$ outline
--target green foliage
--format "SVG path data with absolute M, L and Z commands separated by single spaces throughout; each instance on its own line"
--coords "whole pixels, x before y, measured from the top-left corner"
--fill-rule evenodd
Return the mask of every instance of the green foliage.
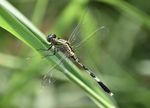
M 41 36 L 40 38 L 40 34 L 35 34 L 34 32 L 34 28 L 30 27 L 31 26 L 25 27 L 27 26 L 29 22 L 27 24 L 23 24 L 25 23 L 25 21 L 21 21 L 23 20 L 13 12 L 15 12 L 15 10 L 11 10 L 9 9 L 13 7 L 8 8 L 6 8 L 10 6 L 7 2 L 3 2 L 0 10 L 1 16 L 0 18 L 1 22 L 1 27 L 5 29 L 9 32 L 11 33 L 22 41 L 28 45 L 32 48 L 38 51 L 38 49 L 45 49 L 49 48 L 44 47 L 44 43 L 41 43 L 45 40 L 41 41 L 40 42 Z M 92 83 L 90 84 L 91 83 L 86 81 L 89 80 L 85 77 L 84 79 L 84 73 L 83 75 L 81 74 L 82 72 L 68 60 L 63 62 L 64 64 L 64 66 L 60 66 L 62 70 L 71 80 L 75 82 L 85 90 L 94 101 L 96 101 L 99 106 L 107 107 L 111 107 L 113 106 L 110 100 L 104 95 L 99 91 L 97 89 Z M 19 80 L 23 80 L 21 84 L 23 84 L 27 79 L 22 78 L 18 78 L 19 76 L 13 78 L 15 81 L 12 81 L 11 80 L 12 85 L 16 85 L 16 89 L 15 87 L 12 88 L 15 88 L 10 91 L 7 92 L 9 92 L 7 96 L 5 94 L 5 97 L 1 99 L 1 104 L 3 107 L 10 106 L 8 105 L 5 106 L 6 102 L 12 98 L 12 95 L 18 90 L 16 90 L 20 84 L 18 84 L 18 82 Z M 56 64 L 58 62 L 55 57 L 54 61 L 55 61 Z M 57 55 L 60 59 L 63 58 L 58 55 Z M 20 79 L 18 80 L 16 82 L 16 80 L 14 79 Z M 23 77 L 21 74 L 20 77 Z M 14 18 L 17 17 L 18 19 Z M 39 53 L 41 53 L 40 50 Z M 24 17 L 23 19 L 25 19 Z M 28 75 L 30 75 L 29 73 Z M 103 95 L 103 99 L 102 97 Z
M 0 107 L 7 108 L 52 108 L 67 108 L 65 107 L 74 108 L 93 108 L 97 107 L 112 108 L 116 107 L 127 108 L 147 108 L 150 106 L 149 78 L 150 72 L 149 63 L 149 34 L 150 22 L 148 1 L 132 0 L 133 1 L 117 0 L 98 0 L 94 1 L 90 0 L 62 0 L 58 2 L 51 0 L 14 0 L 12 1 L 0 0 L 0 50 L 1 48 L 0 57 Z M 66 58 L 61 53 L 57 53 L 56 56 L 49 56 L 41 60 L 41 56 L 45 56 L 45 52 L 38 49 L 46 49 L 49 47 L 44 34 L 54 33 L 60 37 L 67 39 L 79 22 L 79 30 L 75 31 L 75 36 L 78 48 L 75 51 L 83 63 L 92 70 L 110 87 L 114 94 L 113 97 L 108 96 L 104 91 L 99 88 L 95 81 L 85 72 L 77 67 L 76 65 Z M 43 88 L 40 83 L 43 75 L 50 71 L 50 82 L 49 86 Z M 17 47 L 19 41 L 23 42 L 23 44 Z M 88 97 L 84 94 L 84 90 L 88 96 Z M 31 19 L 32 24 L 27 18 Z M 35 28 L 34 23 L 39 29 Z M 81 45 L 77 43 L 81 41 Z M 29 57 L 29 61 L 25 59 Z M 53 79 L 57 81 L 53 83 Z M 87 100 L 89 96 L 91 100 Z M 76 85 L 72 83 L 71 82 L 77 83 Z M 94 31 L 100 29 L 95 33 Z M 62 63 L 59 62 L 63 59 Z M 97 105 L 93 104 L 94 101 Z

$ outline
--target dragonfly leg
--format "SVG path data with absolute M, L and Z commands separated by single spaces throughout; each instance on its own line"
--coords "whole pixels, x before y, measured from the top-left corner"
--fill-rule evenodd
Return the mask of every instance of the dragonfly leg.
M 54 53 L 48 54 L 47 54 L 44 56 L 42 57 L 45 58 L 49 56 L 53 56 L 58 52 L 57 48 L 54 47 L 54 48 L 52 52 Z M 46 50 L 48 51 L 52 48 L 51 47 Z
M 53 46 L 52 44 L 47 50 L 50 50 Z
M 54 55 L 58 52 L 57 48 L 54 48 L 53 55 Z
M 39 49 L 37 50 L 44 51 L 48 51 L 54 46 L 52 45 L 47 49 Z

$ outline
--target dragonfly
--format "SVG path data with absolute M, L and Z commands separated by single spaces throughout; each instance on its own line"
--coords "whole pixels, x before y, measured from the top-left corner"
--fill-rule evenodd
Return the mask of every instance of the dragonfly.
M 113 94 L 109 88 L 96 76 L 93 72 L 79 61 L 79 59 L 75 53 L 73 48 L 70 42 L 69 41 L 58 37 L 54 34 L 50 34 L 47 36 L 47 40 L 50 44 L 50 47 L 47 49 L 48 51 L 52 49 L 53 47 L 53 55 L 54 55 L 58 52 L 60 51 L 61 52 L 68 58 L 72 60 L 77 64 L 91 76 L 98 84 L 103 90 L 111 96 L 113 96 Z M 92 33 L 94 33 L 98 31 L 100 29 L 98 29 L 94 32 Z

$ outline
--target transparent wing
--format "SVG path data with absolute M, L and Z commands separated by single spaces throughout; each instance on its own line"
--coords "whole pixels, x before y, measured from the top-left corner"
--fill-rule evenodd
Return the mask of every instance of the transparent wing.
M 52 78 L 52 74 L 56 67 L 59 66 L 66 57 L 61 59 L 60 60 L 60 61 L 52 66 L 46 74 L 44 74 L 42 79 L 41 84 L 42 86 L 46 86 L 50 84 L 51 83 L 56 82 L 51 80 L 53 79 L 50 78 Z
M 79 30 L 84 21 L 85 15 L 86 17 L 87 9 L 86 11 L 81 17 L 78 24 L 76 26 L 69 37 L 68 40 L 70 43 L 73 43 L 76 39 L 79 33 Z
M 102 26 L 98 28 L 91 33 L 84 39 L 79 43 L 74 46 L 75 50 L 76 49 L 82 46 L 83 45 L 90 39 L 94 36 L 95 36 L 96 33 L 100 31 L 101 33 L 105 28 L 105 26 Z
M 104 39 L 102 36 L 106 35 L 104 33 L 105 30 L 106 32 L 106 28 L 104 26 L 100 26 L 96 21 L 94 23 L 93 20 L 96 20 L 91 18 L 91 13 L 88 12 L 90 11 L 86 11 L 86 15 L 84 12 L 84 14 L 79 21 L 79 22 L 76 27 L 75 27 L 68 40 L 76 51 L 77 48 L 79 48 L 83 45 L 90 39 L 95 36 L 96 36 L 97 33 L 100 32 L 101 36 L 102 39 Z M 85 33 L 82 33 L 83 31 L 84 26 L 85 27 L 87 28 L 88 25 L 89 29 L 85 31 L 84 32 Z M 86 35 L 84 37 L 84 39 L 81 39 L 82 35 Z
M 57 69 L 55 68 L 60 65 L 62 62 L 64 58 L 63 58 L 58 61 L 59 62 L 55 64 L 51 67 L 50 67 L 49 71 L 46 72 L 48 73 L 43 74 L 41 80 L 41 84 L 44 88 L 45 87 L 49 85 L 54 83 L 55 81 L 53 78 L 53 71 L 54 73 Z M 32 54 L 31 56 L 26 58 L 26 60 L 30 62 L 31 61 L 38 58 L 36 57 L 39 57 L 39 62 L 42 66 L 46 61 L 48 60 L 46 60 L 48 56 L 53 56 L 54 54 L 53 55 L 53 50 L 41 49 L 37 49 L 43 53 L 43 56 L 41 57 L 42 56 L 36 53 Z M 46 66 L 45 68 L 47 68 Z
M 79 31 L 79 30 L 81 23 L 78 23 L 76 27 L 75 27 L 68 40 L 70 43 L 73 43 L 75 39 L 75 36 L 78 35 Z

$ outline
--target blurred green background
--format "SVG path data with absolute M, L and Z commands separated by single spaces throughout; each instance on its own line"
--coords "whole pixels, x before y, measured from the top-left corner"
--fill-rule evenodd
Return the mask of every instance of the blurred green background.
M 114 94 L 114 101 L 117 105 L 117 107 L 124 108 L 149 108 L 150 104 L 150 77 L 150 45 L 149 43 L 150 39 L 149 35 L 150 23 L 150 1 L 146 0 L 80 0 L 7 0 L 23 14 L 37 27 L 46 35 L 53 33 L 65 39 L 69 38 L 70 34 L 74 31 L 75 27 L 79 24 L 79 28 L 75 33 L 74 40 L 72 44 L 77 45 L 83 40 L 97 29 L 103 26 L 103 28 L 92 35 L 91 38 L 82 43 L 80 47 L 74 48 L 81 61 L 96 73 L 110 88 Z M 74 108 L 98 108 L 77 85 L 71 82 L 60 72 L 57 69 L 50 72 L 51 83 L 43 87 L 41 83 L 42 74 L 47 73 L 54 64 L 50 66 L 45 59 L 43 59 L 36 54 L 32 49 L 0 27 L 0 102 L 1 108 Z

